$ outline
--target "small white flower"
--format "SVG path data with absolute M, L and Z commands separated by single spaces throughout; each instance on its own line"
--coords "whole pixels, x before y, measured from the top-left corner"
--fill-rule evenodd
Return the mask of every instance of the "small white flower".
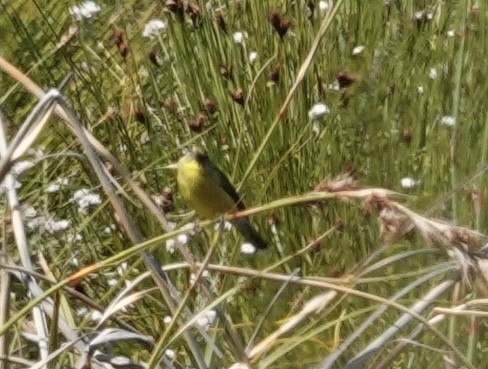
M 71 15 L 74 16 L 75 20 L 80 20 L 84 18 L 91 18 L 101 10 L 101 7 L 93 1 L 86 1 L 78 5 L 73 6 L 68 9 L 68 10 Z
M 228 221 L 224 221 L 222 225 L 222 222 L 218 222 L 214 225 L 214 229 L 217 230 L 221 229 L 228 232 L 228 231 L 232 230 L 233 224 Z
M 423 13 L 424 15 L 423 11 L 416 11 L 414 14 L 414 19 L 419 20 L 423 18 Z
M 122 276 L 125 274 L 128 269 L 128 264 L 127 262 L 123 262 L 119 266 L 118 265 L 116 270 L 119 275 Z
M 59 191 L 61 187 L 60 185 L 55 183 L 51 183 L 45 190 L 46 193 L 54 193 L 59 192 Z
M 190 276 L 190 284 L 192 284 L 196 282 L 196 275 L 195 273 L 191 273 Z M 208 279 L 210 275 L 207 269 L 202 272 L 201 278 L 205 278 Z
M 12 173 L 15 177 L 19 176 L 26 171 L 27 171 L 33 167 L 34 167 L 35 164 L 31 161 L 18 161 L 12 168 Z
M 90 319 L 95 322 L 99 322 L 101 320 L 102 316 L 103 316 L 101 312 L 97 311 L 93 311 L 91 314 Z
M 84 212 L 88 211 L 92 207 L 101 204 L 102 201 L 100 196 L 88 189 L 82 189 L 75 192 L 73 199 L 78 205 L 80 211 Z
M 364 52 L 362 51 L 364 51 L 366 47 L 362 45 L 360 45 L 355 47 L 354 47 L 352 51 L 352 55 L 358 55 L 362 53 Z
M 311 120 L 320 118 L 321 117 L 331 112 L 330 111 L 330 110 L 327 105 L 326 105 L 322 103 L 317 103 L 309 110 L 308 115 Z
M 61 232 L 65 230 L 69 227 L 70 223 L 71 222 L 67 220 L 63 220 L 55 221 L 51 219 L 50 219 L 45 222 L 43 226 L 44 230 L 51 234 Z
M 320 126 L 319 122 L 313 122 L 312 127 L 312 131 L 316 137 L 317 136 L 320 134 L 321 130 L 321 124 Z
M 172 253 L 174 253 L 177 244 L 180 245 L 187 245 L 190 239 L 190 237 L 189 233 L 183 233 L 185 234 L 180 234 L 174 238 L 168 239 L 166 242 L 166 248 L 167 252 Z M 180 228 L 183 230 L 189 230 L 192 235 L 195 228 L 195 224 L 193 222 L 185 224 Z M 172 231 L 175 227 L 176 226 L 174 224 L 170 223 L 170 228 Z
M 233 34 L 233 39 L 236 44 L 244 44 L 246 39 L 248 38 L 248 33 L 245 31 L 238 31 Z
M 448 30 L 446 34 L 447 34 L 448 37 L 454 37 L 455 35 L 455 34 L 454 30 Z
M 419 184 L 420 181 L 417 181 L 412 178 L 408 177 L 406 177 L 401 179 L 401 184 L 402 188 L 408 189 L 412 188 L 418 184 Z
M 41 216 L 40 216 L 32 219 L 26 223 L 27 228 L 31 230 L 36 230 L 34 229 L 41 230 L 46 222 L 46 221 L 45 217 Z
M 452 116 L 443 116 L 441 119 L 441 124 L 448 127 L 452 127 L 455 126 L 456 122 L 456 118 Z
M 117 285 L 118 281 L 116 278 L 110 278 L 107 280 L 107 284 L 110 286 L 114 286 Z
M 327 85 L 327 89 L 333 91 L 340 91 L 340 86 L 338 82 L 339 81 L 334 81 L 334 82 Z
M 241 253 L 246 255 L 250 255 L 255 253 L 257 249 L 252 243 L 246 242 L 241 245 Z
M 258 56 L 258 53 L 253 51 L 252 50 L 249 54 L 248 59 L 249 59 L 249 63 L 253 64 L 256 60 Z
M 76 267 L 79 266 L 79 262 L 78 258 L 74 257 L 72 257 L 71 259 L 70 257 L 69 263 L 74 266 Z
M 142 32 L 143 37 L 152 39 L 156 37 L 160 30 L 162 30 L 166 28 L 167 27 L 167 23 L 162 20 L 157 19 L 149 21 L 145 24 L 144 28 L 143 33 Z
M 166 242 L 166 248 L 167 252 L 172 253 L 170 254 L 174 253 L 175 249 L 177 245 L 181 245 L 183 246 L 187 244 L 189 240 L 189 238 L 188 234 L 180 234 L 174 238 L 168 239 Z
M 81 307 L 79 308 L 75 311 L 75 314 L 80 317 L 85 317 L 88 313 L 88 309 L 85 307 Z
M 430 68 L 429 71 L 429 78 L 434 80 L 437 79 L 438 75 L 437 70 L 434 68 Z
M 5 192 L 10 188 L 13 186 L 14 189 L 17 189 L 21 187 L 22 186 L 20 182 L 14 179 L 13 176 L 10 176 L 6 178 L 0 184 L 0 192 Z
M 171 254 L 175 253 L 176 243 L 175 239 L 171 238 L 171 239 L 166 240 L 166 251 Z
M 424 87 L 420 85 L 418 86 L 417 87 L 417 91 L 419 94 L 423 94 L 424 92 Z
M 24 207 L 22 207 L 22 214 L 25 220 L 26 219 L 32 219 L 36 217 L 37 217 L 37 212 L 34 207 L 28 205 Z
M 151 139 L 149 133 L 146 131 L 144 131 L 141 135 L 140 140 L 141 144 L 145 145 L 151 142 Z
M 168 349 L 166 349 L 165 352 L 165 356 L 170 360 L 174 360 L 176 356 L 176 355 L 175 351 Z
M 215 320 L 216 316 L 216 312 L 214 310 L 210 310 L 207 312 L 198 319 L 197 320 L 196 324 L 203 328 L 207 329 L 213 322 Z
M 59 191 L 63 185 L 64 186 L 68 185 L 68 178 L 66 178 L 60 177 L 50 184 L 45 190 L 46 193 L 54 193 L 59 192 Z
M 177 242 L 181 245 L 186 245 L 188 243 L 189 239 L 189 238 L 188 234 L 181 234 L 176 237 Z
M 163 318 L 163 322 L 164 324 L 168 324 L 170 323 L 172 319 L 171 316 L 167 315 Z
M 331 6 L 331 4 L 327 1 L 321 0 L 323 1 L 319 1 L 319 10 L 322 12 L 326 12 Z
M 44 151 L 42 149 L 38 148 L 30 148 L 27 150 L 27 154 L 33 156 L 37 158 L 40 158 L 44 156 Z
M 66 236 L 67 243 L 75 243 L 81 241 L 83 238 L 81 234 L 77 233 L 71 233 Z

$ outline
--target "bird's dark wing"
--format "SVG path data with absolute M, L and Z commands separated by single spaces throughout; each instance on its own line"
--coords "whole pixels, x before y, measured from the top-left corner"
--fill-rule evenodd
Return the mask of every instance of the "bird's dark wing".
M 203 165 L 208 167 L 211 171 L 217 174 L 219 183 L 224 191 L 235 201 L 236 205 L 236 209 L 240 210 L 244 210 L 245 206 L 241 200 L 240 197 L 226 175 L 222 172 L 212 160 L 210 160 L 206 154 L 196 150 L 193 154 L 194 154 L 195 159 Z
M 209 160 L 208 165 L 210 166 L 218 173 L 219 179 L 220 184 L 224 190 L 236 203 L 236 208 L 239 210 L 244 210 L 245 206 L 241 200 L 239 195 L 236 191 L 234 187 L 231 183 L 228 178 L 213 162 Z

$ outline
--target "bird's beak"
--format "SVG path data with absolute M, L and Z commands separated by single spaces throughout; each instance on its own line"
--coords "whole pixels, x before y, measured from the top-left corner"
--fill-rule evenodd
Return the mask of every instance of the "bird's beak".
M 172 164 L 162 167 L 164 168 L 162 169 L 169 169 L 176 170 L 178 168 L 178 164 L 176 163 Z

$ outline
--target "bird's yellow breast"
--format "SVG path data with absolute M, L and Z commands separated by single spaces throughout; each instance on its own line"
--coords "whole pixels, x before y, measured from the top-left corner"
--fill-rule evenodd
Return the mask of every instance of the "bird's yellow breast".
M 225 213 L 236 209 L 236 203 L 222 188 L 220 181 L 219 174 L 214 171 L 214 169 L 202 165 L 195 160 L 188 160 L 182 159 L 178 165 L 177 180 L 180 193 L 186 203 L 197 212 L 200 217 L 210 219 L 215 218 Z

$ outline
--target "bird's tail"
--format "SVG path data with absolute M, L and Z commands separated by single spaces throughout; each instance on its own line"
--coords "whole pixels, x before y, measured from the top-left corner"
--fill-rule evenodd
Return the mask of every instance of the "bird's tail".
M 232 223 L 236 228 L 243 236 L 246 240 L 248 242 L 254 245 L 258 249 L 267 249 L 267 244 L 264 240 L 259 234 L 253 227 L 250 222 L 248 218 L 240 218 L 232 221 Z

